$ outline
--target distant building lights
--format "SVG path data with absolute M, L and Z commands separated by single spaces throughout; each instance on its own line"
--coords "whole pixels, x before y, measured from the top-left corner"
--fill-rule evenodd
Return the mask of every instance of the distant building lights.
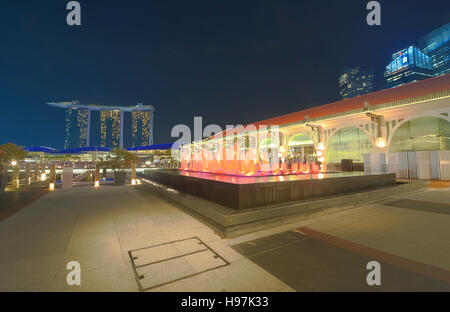
M 16 160 L 12 160 L 11 163 L 12 166 L 16 166 L 17 165 L 17 161 Z

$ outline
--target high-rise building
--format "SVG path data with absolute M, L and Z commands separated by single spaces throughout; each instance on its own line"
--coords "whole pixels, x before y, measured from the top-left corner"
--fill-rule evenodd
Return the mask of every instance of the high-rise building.
M 120 128 L 124 126 L 121 122 L 121 118 L 122 112 L 119 110 L 102 110 L 100 113 L 100 119 L 101 127 L 100 125 L 101 137 L 101 147 L 118 148 L 123 145 L 121 141 L 122 138 L 121 135 L 122 132 Z
M 346 67 L 342 72 L 339 78 L 339 94 L 343 99 L 350 98 L 371 92 L 374 88 L 373 83 L 373 79 L 374 75 L 370 72 L 362 71 L 359 67 L 353 68 Z
M 422 50 L 425 53 L 431 58 L 433 65 L 433 72 L 435 76 L 438 76 L 450 73 L 450 23 L 447 24 L 437 29 L 436 29 L 419 39 L 419 46 Z
M 131 112 L 132 118 L 132 147 L 139 147 L 149 145 L 151 145 L 150 126 L 151 128 L 150 121 L 150 111 L 140 110 L 135 110 Z M 137 104 L 136 108 L 142 107 L 142 104 Z
M 88 147 L 90 146 L 91 127 L 90 127 L 92 111 L 96 112 L 100 112 L 100 146 L 110 148 L 139 147 L 153 144 L 153 118 L 154 106 L 139 104 L 135 106 L 109 106 L 80 104 L 75 100 L 70 102 L 61 102 L 57 103 L 51 102 L 47 103 L 48 105 L 66 109 L 66 132 L 65 149 L 71 148 Z M 127 132 L 131 129 L 131 136 L 132 142 L 124 142 L 124 127 Z M 123 114 L 127 112 L 131 112 L 131 123 L 125 119 Z M 98 139 L 98 132 L 91 135 L 94 135 L 93 140 Z M 93 115 L 95 120 L 97 115 Z
M 66 120 L 65 139 L 65 143 L 64 145 L 66 149 L 84 147 L 88 146 L 89 142 L 89 125 L 90 113 L 88 109 L 79 108 L 76 106 L 77 102 L 65 102 L 69 105 L 66 109 Z
M 384 74 L 386 81 L 386 87 L 389 88 L 399 86 L 408 83 L 433 77 L 433 66 L 431 58 L 417 47 L 412 45 L 407 48 L 392 54 L 392 61 L 386 66 Z

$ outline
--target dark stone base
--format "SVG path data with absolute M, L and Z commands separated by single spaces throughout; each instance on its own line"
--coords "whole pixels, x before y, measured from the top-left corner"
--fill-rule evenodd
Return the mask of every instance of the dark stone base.
M 125 172 L 114 172 L 114 185 L 118 186 L 122 186 L 125 185 L 126 181 L 126 177 L 127 173 Z
M 250 177 L 232 176 L 192 172 L 184 172 L 176 170 L 164 170 L 157 169 L 146 171 L 143 176 L 158 183 L 184 193 L 202 198 L 233 209 L 244 209 L 291 202 L 317 197 L 328 196 L 396 184 L 395 174 L 373 174 L 369 175 L 355 172 L 343 173 L 333 173 L 321 175 L 316 174 L 262 177 Z

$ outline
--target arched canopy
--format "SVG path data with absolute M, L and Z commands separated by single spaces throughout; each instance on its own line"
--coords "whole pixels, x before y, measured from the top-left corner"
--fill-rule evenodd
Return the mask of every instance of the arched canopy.
M 337 130 L 330 140 L 326 153 L 326 159 L 328 163 L 340 163 L 342 159 L 351 159 L 355 162 L 363 162 L 363 155 L 367 153 L 371 153 L 374 148 L 370 139 L 364 131 L 355 127 L 348 127 Z
M 298 135 L 294 135 L 289 141 L 288 145 L 291 146 L 297 146 L 312 145 L 314 144 L 312 138 L 309 136 L 305 134 L 296 134 Z
M 450 123 L 444 119 L 435 117 L 420 117 L 408 121 L 399 126 L 392 137 L 390 145 L 390 152 L 417 151 L 450 150 Z

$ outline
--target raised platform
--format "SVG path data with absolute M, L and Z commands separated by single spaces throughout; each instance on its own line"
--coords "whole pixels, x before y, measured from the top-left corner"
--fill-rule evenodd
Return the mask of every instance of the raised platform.
M 417 191 L 429 185 L 429 181 L 405 181 L 391 185 L 379 187 L 342 194 L 318 197 L 286 203 L 262 206 L 254 208 L 239 210 L 229 208 L 199 197 L 176 191 L 169 187 L 144 179 L 142 185 L 136 186 L 140 190 L 154 192 L 162 196 L 181 209 L 202 221 L 222 235 L 229 238 L 260 230 L 301 221 L 318 216 L 348 209 L 357 206 L 387 200 L 392 196 Z
M 313 198 L 353 192 L 366 189 L 396 184 L 395 174 L 366 174 L 359 172 L 293 175 L 252 177 L 223 175 L 206 173 L 154 169 L 145 171 L 143 176 L 153 181 L 181 192 L 208 200 L 232 209 L 238 210 L 291 202 Z

